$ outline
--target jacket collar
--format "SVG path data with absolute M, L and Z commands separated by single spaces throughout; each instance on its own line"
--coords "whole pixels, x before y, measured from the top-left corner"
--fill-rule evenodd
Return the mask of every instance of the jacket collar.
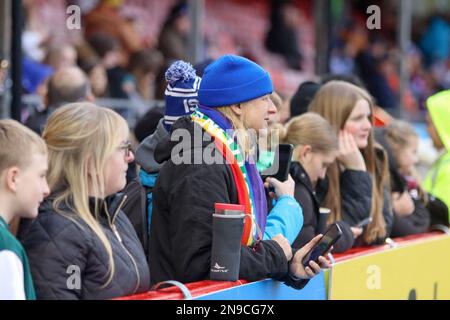
M 296 162 L 292 162 L 290 172 L 295 182 L 298 182 L 302 184 L 312 193 L 314 193 L 314 189 L 313 189 L 311 181 L 308 174 L 300 163 L 295 161 Z
M 100 199 L 92 197 L 89 197 L 89 205 L 91 213 L 95 214 L 95 205 L 96 201 L 99 209 L 99 217 L 105 217 L 110 223 L 114 223 L 117 216 L 124 204 L 126 200 L 127 196 L 122 193 L 117 193 L 117 194 L 109 196 L 104 199 Z

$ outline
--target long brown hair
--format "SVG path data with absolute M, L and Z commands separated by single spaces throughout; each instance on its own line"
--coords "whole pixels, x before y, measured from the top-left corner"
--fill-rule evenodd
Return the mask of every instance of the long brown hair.
M 316 112 L 323 116 L 334 128 L 337 133 L 344 128 L 345 124 L 353 110 L 357 102 L 362 99 L 368 101 L 371 111 L 371 121 L 373 124 L 373 101 L 368 92 L 352 84 L 342 81 L 330 81 L 319 90 L 310 105 L 308 110 Z M 387 157 L 381 146 L 375 144 L 372 130 L 368 138 L 368 145 L 361 152 L 364 158 L 367 170 L 372 178 L 372 190 L 371 213 L 372 221 L 368 226 L 365 232 L 364 237 L 365 242 L 371 243 L 378 239 L 386 236 L 386 224 L 383 216 L 384 198 L 384 191 L 389 182 L 389 175 Z M 331 209 L 330 220 L 334 221 L 343 219 L 341 210 L 342 206 L 340 186 L 340 169 L 338 159 L 334 164 L 329 167 L 327 174 L 329 182 L 329 186 L 324 205 Z

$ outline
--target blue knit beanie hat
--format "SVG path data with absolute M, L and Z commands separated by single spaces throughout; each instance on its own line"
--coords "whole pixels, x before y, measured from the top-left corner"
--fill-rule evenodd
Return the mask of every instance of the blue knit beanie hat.
M 165 93 L 166 108 L 164 118 L 164 125 L 166 130 L 170 131 L 172 124 L 179 118 L 183 116 L 190 115 L 198 104 L 198 91 L 201 80 L 201 78 L 197 76 L 195 71 L 191 64 L 180 60 L 173 63 L 168 69 L 165 74 L 165 78 L 168 83 Z
M 199 99 L 200 105 L 208 107 L 216 107 L 227 106 L 244 102 L 249 101 L 273 92 L 273 85 L 269 73 L 257 64 L 243 57 L 234 55 L 224 55 L 212 63 L 205 69 L 199 91 Z

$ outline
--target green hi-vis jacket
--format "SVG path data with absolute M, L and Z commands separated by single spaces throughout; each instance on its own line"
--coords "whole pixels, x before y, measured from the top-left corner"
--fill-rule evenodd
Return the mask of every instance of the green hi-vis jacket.
M 450 90 L 442 91 L 428 98 L 427 105 L 431 118 L 435 126 L 439 136 L 442 142 L 445 147 L 446 151 L 433 165 L 424 182 L 424 187 L 426 191 L 444 202 L 450 210 Z

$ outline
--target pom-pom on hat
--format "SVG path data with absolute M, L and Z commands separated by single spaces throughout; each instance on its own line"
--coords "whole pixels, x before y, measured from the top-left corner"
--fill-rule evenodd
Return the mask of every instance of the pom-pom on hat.
M 180 60 L 173 63 L 168 69 L 165 74 L 165 78 L 168 83 L 165 92 L 166 111 L 164 117 L 164 125 L 167 130 L 170 131 L 172 124 L 179 118 L 183 116 L 190 115 L 198 104 L 198 91 L 201 80 L 201 78 L 197 76 L 195 71 L 191 64 Z
M 200 105 L 208 107 L 216 107 L 227 106 L 252 100 L 272 93 L 273 89 L 272 81 L 268 72 L 260 66 L 252 61 L 243 57 L 234 55 L 224 55 L 209 65 L 205 70 L 199 90 L 199 99 Z

